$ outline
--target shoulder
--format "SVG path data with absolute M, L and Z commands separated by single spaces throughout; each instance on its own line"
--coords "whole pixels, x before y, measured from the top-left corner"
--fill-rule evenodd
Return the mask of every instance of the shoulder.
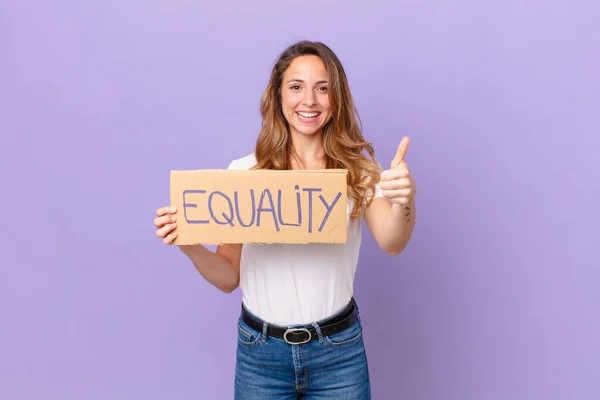
M 229 165 L 227 169 L 230 170 L 248 170 L 252 168 L 256 163 L 256 158 L 254 152 L 240 158 L 234 159 Z

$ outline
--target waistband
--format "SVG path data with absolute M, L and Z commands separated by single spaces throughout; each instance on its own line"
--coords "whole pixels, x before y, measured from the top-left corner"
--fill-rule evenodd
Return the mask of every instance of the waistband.
M 241 317 L 244 322 L 254 329 L 268 336 L 284 339 L 288 344 L 303 344 L 315 339 L 319 339 L 319 336 L 327 336 L 341 332 L 351 326 L 358 319 L 358 307 L 353 297 L 348 305 L 332 316 L 323 320 L 310 324 L 288 327 L 281 326 L 267 323 L 251 313 L 242 305 Z

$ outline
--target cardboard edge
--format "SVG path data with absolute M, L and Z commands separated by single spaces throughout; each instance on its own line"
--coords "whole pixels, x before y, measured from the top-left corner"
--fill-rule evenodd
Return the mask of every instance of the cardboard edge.
M 171 169 L 169 172 L 169 197 L 171 206 L 176 203 L 172 189 L 172 181 L 174 176 L 178 175 L 197 174 L 198 172 L 207 173 L 212 173 L 243 174 L 249 173 L 254 174 L 258 173 L 263 174 L 295 174 L 318 173 L 348 175 L 348 170 L 344 169 L 328 169 L 306 170 L 239 170 L 217 169 L 203 169 L 191 170 L 187 169 L 183 170 Z M 316 240 L 312 241 L 285 242 L 275 241 L 255 241 L 245 242 L 242 244 L 253 244 L 257 245 L 264 244 L 312 244 L 316 243 L 329 244 L 346 244 L 348 239 L 347 232 L 348 227 L 346 222 L 345 230 L 343 230 L 343 237 L 338 241 L 331 241 L 325 242 Z M 217 246 L 224 244 L 238 244 L 238 242 L 198 242 L 194 241 L 182 243 L 180 238 L 176 237 L 170 245 L 182 246 L 189 245 Z M 347 200 L 347 186 L 344 190 L 344 195 Z M 181 212 L 178 208 L 177 213 Z
M 342 174 L 347 175 L 349 170 L 343 169 L 323 169 L 301 170 L 243 170 L 221 169 L 199 169 L 191 170 L 187 169 L 183 170 L 177 170 L 173 169 L 169 171 L 171 177 L 174 174 L 186 174 L 207 173 L 214 173 L 243 174 L 248 173 L 257 174 L 313 174 L 317 173 L 328 174 Z

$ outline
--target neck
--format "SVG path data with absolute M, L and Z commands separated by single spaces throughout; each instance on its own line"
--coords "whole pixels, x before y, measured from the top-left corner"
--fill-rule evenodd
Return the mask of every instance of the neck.
M 323 164 L 325 159 L 325 155 L 322 132 L 321 131 L 313 135 L 308 136 L 292 132 L 291 137 L 292 152 L 291 157 L 293 162 L 297 157 L 300 165 L 304 164 L 305 167 L 311 169 L 324 168 Z

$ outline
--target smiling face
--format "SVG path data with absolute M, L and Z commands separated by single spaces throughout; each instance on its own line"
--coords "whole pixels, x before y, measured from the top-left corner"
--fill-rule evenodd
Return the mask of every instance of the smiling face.
M 283 75 L 281 90 L 282 111 L 290 127 L 292 135 L 313 135 L 322 133 L 322 129 L 327 123 L 331 116 L 328 91 L 328 74 L 324 63 L 318 56 L 307 55 L 295 58 Z

